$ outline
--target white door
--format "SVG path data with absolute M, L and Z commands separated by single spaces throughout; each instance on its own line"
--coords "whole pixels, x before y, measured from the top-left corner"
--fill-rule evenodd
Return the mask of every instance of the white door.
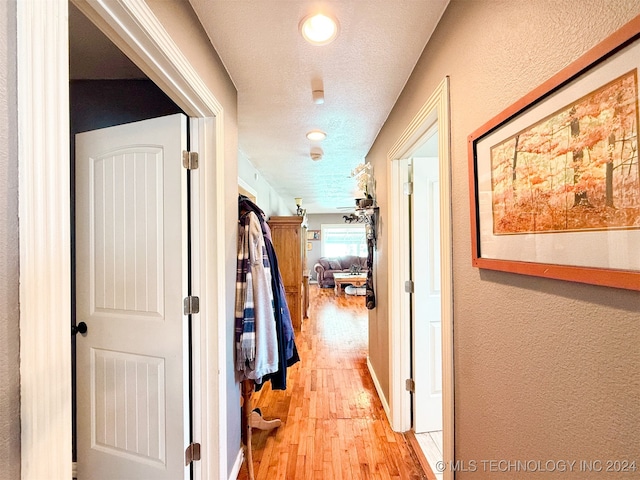
M 442 430 L 442 369 L 441 314 L 440 239 L 439 165 L 438 158 L 412 158 L 413 193 L 411 197 L 411 253 L 412 257 L 411 266 L 414 291 L 412 298 L 412 365 L 415 388 L 413 396 L 414 429 L 416 433 Z
M 77 322 L 86 322 L 88 332 L 76 336 L 77 354 L 78 479 L 158 479 L 177 480 L 189 474 L 184 461 L 189 434 L 186 356 L 186 317 L 182 314 L 187 285 L 187 260 L 186 173 L 181 164 L 182 151 L 186 149 L 187 117 L 179 114 L 83 133 L 76 136 L 76 228 Z

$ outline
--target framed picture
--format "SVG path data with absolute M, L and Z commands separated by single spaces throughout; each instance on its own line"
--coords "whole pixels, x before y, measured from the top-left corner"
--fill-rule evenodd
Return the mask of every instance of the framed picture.
M 640 172 L 638 157 L 640 38 L 640 15 L 556 75 L 475 131 L 468 138 L 472 247 L 472 262 L 475 267 L 636 290 L 640 290 Z
M 308 230 L 307 233 L 307 239 L 310 240 L 320 240 L 320 230 Z

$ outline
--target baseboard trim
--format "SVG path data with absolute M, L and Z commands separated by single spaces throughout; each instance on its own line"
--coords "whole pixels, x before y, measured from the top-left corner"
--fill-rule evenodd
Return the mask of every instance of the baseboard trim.
M 228 480 L 235 480 L 237 479 L 243 464 L 244 460 L 244 449 L 242 446 L 238 452 L 238 453 L 232 469 L 228 478 Z
M 428 480 L 438 480 L 434 473 L 425 455 L 424 454 L 414 433 L 412 429 L 404 433 L 405 437 L 407 440 L 425 475 Z
M 367 355 L 367 367 L 370 374 L 386 415 L 389 422 L 392 426 L 391 419 L 390 408 L 386 398 L 383 392 L 374 370 L 372 365 L 370 361 L 370 357 Z
M 411 430 L 403 433 L 409 445 L 423 472 L 428 480 L 437 480 L 437 478 L 433 472 L 417 440 L 413 431 Z M 367 359 L 367 366 L 377 392 L 385 412 L 391 425 L 390 409 L 382 390 L 372 365 L 371 365 L 369 356 Z

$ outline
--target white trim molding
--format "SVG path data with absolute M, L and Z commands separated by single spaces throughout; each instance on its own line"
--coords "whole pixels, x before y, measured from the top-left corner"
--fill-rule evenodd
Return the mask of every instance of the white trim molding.
M 405 431 L 411 429 L 411 398 L 405 387 L 405 379 L 410 377 L 409 318 L 408 296 L 404 293 L 404 280 L 408 279 L 407 241 L 400 225 L 403 221 L 401 168 L 400 160 L 410 157 L 428 136 L 436 124 L 438 132 L 438 149 L 440 184 L 440 210 L 441 280 L 442 341 L 443 423 L 443 460 L 447 465 L 454 460 L 453 309 L 451 190 L 450 135 L 449 78 L 445 77 L 403 132 L 387 155 L 389 184 L 388 203 L 390 207 L 389 219 L 392 223 L 387 230 L 391 247 L 388 269 L 390 273 L 390 312 L 399 312 L 398 321 L 389 321 L 390 349 L 390 421 L 394 430 Z M 444 473 L 445 480 L 453 480 L 453 472 L 448 468 Z
M 230 472 L 229 473 L 228 480 L 236 480 L 240 473 L 245 458 L 244 453 L 244 449 L 240 449 L 237 454 L 236 459 Z
M 21 367 L 22 479 L 72 478 L 71 451 L 70 248 L 68 49 L 68 0 L 19 0 L 18 5 L 18 93 L 20 236 Z M 200 249 L 196 284 L 201 297 L 198 331 L 200 335 L 196 370 L 200 383 L 194 409 L 198 415 L 195 433 L 202 436 L 202 461 L 196 463 L 196 478 L 226 478 L 228 473 L 226 454 L 226 351 L 225 293 L 228 287 L 225 275 L 225 238 L 216 233 L 225 230 L 224 109 L 143 0 L 72 0 L 75 4 L 171 98 L 189 115 L 194 117 L 201 160 L 197 181 Z
M 370 361 L 370 357 L 368 355 L 366 361 L 368 370 L 372 379 L 375 388 L 377 392 L 383 408 L 388 418 L 390 418 L 390 407 L 387 401 L 379 381 L 375 373 L 375 371 Z
M 20 275 L 21 469 L 21 479 L 72 478 L 71 449 L 71 313 L 69 145 L 68 56 L 67 0 L 19 0 L 17 4 L 18 121 Z
M 411 358 L 407 352 L 411 352 L 410 329 L 410 323 L 402 320 L 410 318 L 410 298 L 404 291 L 404 282 L 409 279 L 410 259 L 408 254 L 409 242 L 409 217 L 402 185 L 408 179 L 408 168 L 406 162 L 398 161 L 387 161 L 389 185 L 389 204 L 390 214 L 388 231 L 390 250 L 389 255 L 390 295 L 389 299 L 390 311 L 393 315 L 389 317 L 390 361 L 390 384 L 389 401 L 391 408 L 389 417 L 392 428 L 396 431 L 408 431 L 411 427 L 411 397 L 402 380 L 410 378 Z

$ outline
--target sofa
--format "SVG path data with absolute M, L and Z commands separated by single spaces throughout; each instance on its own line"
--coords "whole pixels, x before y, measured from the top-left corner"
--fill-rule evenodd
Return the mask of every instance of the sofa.
M 359 267 L 361 272 L 367 272 L 367 257 L 360 257 L 352 255 L 346 255 L 348 256 L 334 257 L 320 257 L 314 266 L 314 270 L 317 275 L 317 280 L 319 287 L 324 288 L 335 287 L 334 279 L 333 277 L 334 273 L 349 273 L 353 265 Z

